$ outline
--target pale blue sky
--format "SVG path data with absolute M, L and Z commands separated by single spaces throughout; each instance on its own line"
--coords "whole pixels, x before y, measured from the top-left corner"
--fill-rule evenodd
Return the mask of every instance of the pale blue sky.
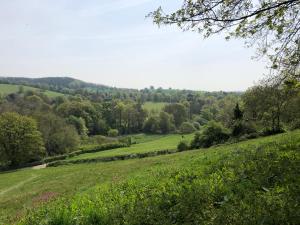
M 143 88 L 152 85 L 156 87 L 188 89 L 213 91 L 220 90 L 244 90 L 262 77 L 265 70 L 265 62 L 257 61 L 250 58 L 255 55 L 255 50 L 244 48 L 243 41 L 225 41 L 221 35 L 204 41 L 199 34 L 190 32 L 182 32 L 176 27 L 158 27 L 152 23 L 151 19 L 145 19 L 145 15 L 152 11 L 161 5 L 168 10 L 176 9 L 181 4 L 183 0 L 0 0 L 0 76 L 22 76 L 33 77 L 56 76 L 69 76 L 86 81 L 118 87 L 137 88 Z

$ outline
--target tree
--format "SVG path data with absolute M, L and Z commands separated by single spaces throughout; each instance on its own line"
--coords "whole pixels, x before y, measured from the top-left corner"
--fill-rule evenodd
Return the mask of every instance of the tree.
M 45 155 L 45 150 L 43 140 L 40 132 L 38 131 L 36 122 L 33 119 L 26 116 L 22 116 L 16 113 L 5 113 L 0 116 L 0 163 L 13 167 L 21 165 L 39 159 Z
M 188 116 L 187 109 L 183 104 L 179 103 L 176 103 L 172 104 L 168 104 L 164 107 L 164 111 L 172 115 L 174 119 L 174 122 L 176 127 L 180 127 L 181 124 L 185 121 L 186 121 Z
M 192 133 L 196 131 L 196 129 L 193 125 L 192 123 L 188 122 L 183 122 L 181 126 L 180 127 L 180 132 L 183 134 L 188 134 Z
M 48 155 L 52 156 L 53 155 L 63 154 L 76 149 L 79 143 L 79 137 L 77 132 L 74 126 L 67 124 L 64 119 L 52 113 L 45 114 L 39 114 L 35 116 L 38 122 L 38 128 L 42 134 L 45 144 L 46 150 Z
M 263 0 L 259 1 L 249 0 L 232 0 L 228 1 L 210 0 L 184 0 L 182 7 L 173 13 L 165 14 L 161 7 L 148 15 L 153 18 L 154 23 L 160 25 L 177 24 L 182 30 L 191 30 L 201 33 L 206 38 L 224 31 L 227 40 L 231 37 L 245 39 L 247 44 L 251 46 L 256 45 L 261 55 L 269 57 L 271 63 L 271 67 L 281 75 L 281 80 L 285 80 L 290 76 L 299 78 L 300 52 L 300 0 Z
M 222 126 L 223 125 L 214 121 L 210 121 L 207 125 L 205 125 L 202 131 L 196 133 L 194 138 L 191 143 L 191 148 L 198 148 L 202 147 L 206 148 L 211 146 L 217 144 L 223 143 L 229 139 L 229 131 Z
M 173 117 L 169 114 L 163 111 L 161 113 L 160 111 L 159 118 L 159 125 L 160 131 L 164 134 L 166 134 L 170 132 L 175 130 L 174 121 Z
M 237 102 L 235 109 L 234 107 L 234 120 L 241 120 L 243 117 L 243 112 L 240 110 L 239 105 Z
M 145 122 L 143 128 L 143 129 L 145 133 L 150 133 L 154 134 L 155 133 L 159 133 L 160 129 L 159 124 L 159 118 L 156 116 L 150 116 Z
M 249 89 L 243 96 L 243 100 L 245 105 L 245 110 L 249 119 L 258 122 L 263 126 L 265 131 L 275 133 L 281 130 L 281 116 L 286 100 L 285 93 L 276 87 L 265 85 L 259 85 Z
M 76 129 L 79 135 L 83 136 L 87 136 L 88 132 L 88 130 L 85 124 L 85 122 L 80 116 L 79 118 L 72 115 L 67 119 L 67 123 L 68 123 L 74 126 Z

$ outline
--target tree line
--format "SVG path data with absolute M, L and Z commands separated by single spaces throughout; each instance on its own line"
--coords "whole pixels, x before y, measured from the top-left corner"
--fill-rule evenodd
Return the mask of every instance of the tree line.
M 166 103 L 160 112 L 146 110 L 143 106 L 145 102 L 139 95 L 135 96 L 136 100 L 115 98 L 111 100 L 94 101 L 83 95 L 69 95 L 50 98 L 41 92 L 25 91 L 21 86 L 18 93 L 9 94 L 0 98 L 0 120 L 1 124 L 0 133 L 0 165 L 9 164 L 13 166 L 23 163 L 33 161 L 45 156 L 53 156 L 76 150 L 79 144 L 89 136 L 102 135 L 110 136 L 127 135 L 138 133 L 159 134 L 180 133 L 185 134 L 200 131 L 197 137 L 201 143 L 195 141 L 192 147 L 207 147 L 220 142 L 226 141 L 229 137 L 240 138 L 249 138 L 261 135 L 274 134 L 289 129 L 295 129 L 300 128 L 300 107 L 299 82 L 295 80 L 280 86 L 274 86 L 264 83 L 251 88 L 242 94 L 226 93 L 221 92 L 209 95 L 198 92 L 182 94 L 180 90 L 181 99 L 176 102 Z M 212 137 L 207 139 L 208 135 Z

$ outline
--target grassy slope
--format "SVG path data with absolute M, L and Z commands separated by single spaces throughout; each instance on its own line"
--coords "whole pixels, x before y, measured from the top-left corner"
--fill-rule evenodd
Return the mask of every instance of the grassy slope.
M 55 196 L 70 196 L 88 191 L 96 185 L 111 184 L 121 182 L 133 177 L 139 177 L 142 181 L 159 175 L 163 177 L 168 175 L 168 171 L 172 171 L 179 170 L 185 166 L 195 164 L 199 168 L 206 168 L 207 165 L 213 164 L 229 153 L 242 148 L 246 149 L 250 146 L 258 146 L 265 143 L 281 141 L 287 138 L 300 138 L 300 131 L 297 131 L 292 134 L 285 134 L 242 142 L 237 144 L 221 146 L 203 150 L 198 150 L 157 157 L 105 163 L 75 165 L 52 168 L 48 168 L 41 170 L 26 169 L 13 172 L 0 174 L 0 224 L 4 223 L 10 218 L 15 217 L 24 213 L 24 208 L 38 207 L 38 205 L 48 197 Z
M 113 156 L 130 154 L 137 153 L 142 153 L 155 151 L 162 150 L 167 150 L 176 149 L 177 145 L 181 139 L 183 135 L 174 134 L 170 134 L 172 135 L 161 136 L 155 135 L 145 136 L 138 140 L 139 143 L 126 148 L 120 148 L 107 151 L 105 151 L 94 153 L 90 153 L 84 154 L 71 158 L 69 160 L 86 159 L 104 157 L 108 157 Z M 189 135 L 184 135 L 184 138 L 189 141 L 192 139 L 193 135 L 191 134 Z
M 4 84 L 0 84 L 0 94 L 5 95 L 18 92 L 19 90 L 20 85 Z M 63 94 L 56 92 L 48 91 L 44 91 L 42 90 L 43 93 L 49 97 L 52 97 L 63 96 Z M 25 92 L 26 91 L 30 90 L 37 91 L 41 91 L 41 89 L 36 88 L 27 86 L 23 86 Z

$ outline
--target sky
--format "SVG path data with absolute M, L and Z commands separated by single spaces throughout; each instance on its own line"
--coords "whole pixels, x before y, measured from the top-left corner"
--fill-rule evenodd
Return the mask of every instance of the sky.
M 255 49 L 245 48 L 243 40 L 236 40 L 226 41 L 222 35 L 216 36 L 204 40 L 199 34 L 191 32 L 183 32 L 175 26 L 159 27 L 153 24 L 152 19 L 144 17 L 150 12 L 161 6 L 168 12 L 179 8 L 183 0 L 60 0 L 0 0 L 0 76 L 44 77 L 53 76 L 67 76 L 94 83 L 125 88 L 143 88 L 151 86 L 169 88 L 214 91 L 242 91 L 253 85 L 266 73 L 266 62 L 251 59 L 255 54 Z

